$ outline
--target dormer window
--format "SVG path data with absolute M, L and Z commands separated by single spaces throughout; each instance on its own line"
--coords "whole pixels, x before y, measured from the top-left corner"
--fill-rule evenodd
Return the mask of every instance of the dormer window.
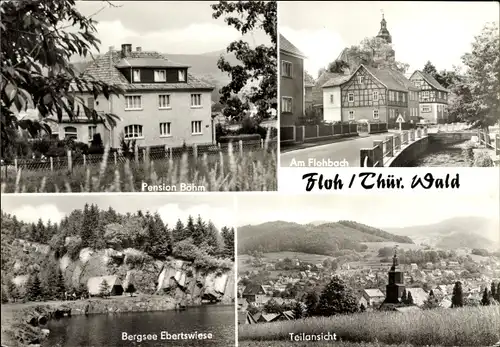
M 185 70 L 178 70 L 178 80 L 181 82 L 185 82 L 186 80 L 186 74 Z
M 155 70 L 154 73 L 154 81 L 157 82 L 166 82 L 166 71 L 164 70 Z
M 140 82 L 141 80 L 140 70 L 138 69 L 134 69 L 133 72 L 133 82 Z

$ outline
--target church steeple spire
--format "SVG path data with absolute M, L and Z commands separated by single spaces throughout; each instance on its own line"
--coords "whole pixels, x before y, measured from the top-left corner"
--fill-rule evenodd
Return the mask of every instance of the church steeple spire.
M 378 38 L 382 38 L 383 39 L 388 43 L 392 43 L 392 38 L 387 28 L 387 22 L 385 19 L 383 11 L 382 12 L 382 19 L 380 23 L 381 24 L 379 32 L 377 36 Z

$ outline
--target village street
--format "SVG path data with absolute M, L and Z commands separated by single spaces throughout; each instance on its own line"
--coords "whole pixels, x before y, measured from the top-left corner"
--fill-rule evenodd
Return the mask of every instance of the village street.
M 347 161 L 349 167 L 360 167 L 360 149 L 373 147 L 373 140 L 385 140 L 391 133 L 392 131 L 387 133 L 356 137 L 357 138 L 337 142 L 323 145 L 314 146 L 307 148 L 299 149 L 283 153 L 280 154 L 280 166 L 285 167 L 297 166 L 292 163 L 304 162 L 307 167 L 310 159 L 313 158 L 319 161 L 325 160 L 340 161 Z

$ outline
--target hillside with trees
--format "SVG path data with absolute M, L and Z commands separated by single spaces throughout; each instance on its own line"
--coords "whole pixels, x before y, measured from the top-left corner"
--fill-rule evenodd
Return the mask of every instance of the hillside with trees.
M 79 294 L 85 292 L 86 278 L 93 276 L 116 274 L 124 277 L 134 271 L 135 287 L 145 293 L 154 293 L 158 279 L 159 264 L 168 264 L 169 259 L 184 260 L 198 274 L 213 272 L 221 273 L 232 270 L 234 258 L 234 229 L 223 227 L 219 232 L 212 222 L 205 220 L 200 216 L 196 217 L 189 216 L 187 221 L 178 220 L 175 226 L 166 226 L 158 213 L 151 214 L 140 211 L 134 213 L 120 214 L 113 209 L 101 210 L 95 205 L 86 204 L 83 209 L 74 210 L 59 223 L 46 222 L 26 223 L 2 211 L 1 229 L 2 241 L 1 254 L 2 292 L 8 300 L 14 301 L 21 297 L 27 300 L 38 300 L 61 299 L 64 292 L 69 291 Z M 88 259 L 83 262 L 82 253 Z
M 397 236 L 384 231 L 357 223 L 344 221 L 327 223 L 316 225 L 311 224 L 303 225 L 295 223 L 280 221 L 276 221 L 255 225 L 249 225 L 238 228 L 238 253 L 245 254 L 257 251 L 262 252 L 281 252 L 285 251 L 327 255 L 332 255 L 341 250 L 365 251 L 367 247 L 363 242 L 383 242 L 392 241 L 404 243 L 413 243 L 410 238 Z

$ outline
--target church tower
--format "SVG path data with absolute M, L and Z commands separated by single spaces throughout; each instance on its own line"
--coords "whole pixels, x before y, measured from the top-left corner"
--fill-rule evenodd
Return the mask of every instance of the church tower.
M 375 37 L 382 40 L 387 44 L 385 48 L 375 52 L 374 61 L 381 67 L 388 66 L 392 66 L 395 61 L 395 52 L 392 46 L 392 37 L 389 32 L 387 28 L 387 23 L 382 13 L 382 19 L 380 23 L 381 26 L 378 35 Z
M 392 42 L 392 38 L 387 28 L 387 23 L 384 17 L 384 14 L 382 14 L 382 19 L 380 23 L 381 25 L 379 32 L 377 36 L 379 38 L 384 39 L 387 43 L 391 44 Z
M 393 264 L 390 269 L 388 273 L 388 284 L 386 287 L 386 296 L 385 303 L 398 304 L 401 297 L 405 289 L 403 272 L 400 270 L 398 261 L 397 252 L 395 251 L 393 258 Z

